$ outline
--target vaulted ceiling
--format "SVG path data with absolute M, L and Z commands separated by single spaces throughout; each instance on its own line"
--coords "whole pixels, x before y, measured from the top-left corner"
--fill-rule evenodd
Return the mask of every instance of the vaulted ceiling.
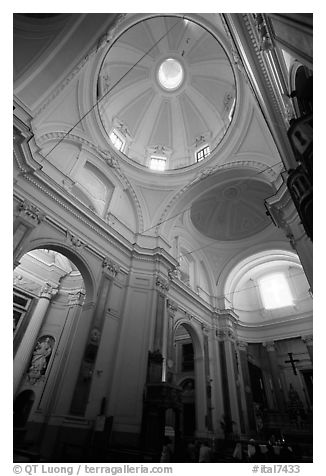
M 143 20 L 131 26 L 116 40 L 106 54 L 100 71 L 98 87 L 100 116 L 108 135 L 112 128 L 119 128 L 127 138 L 128 145 L 125 155 L 145 166 L 152 152 L 165 156 L 168 160 L 168 168 L 173 169 L 187 166 L 196 162 L 195 152 L 201 144 L 209 144 L 212 152 L 223 138 L 230 124 L 236 100 L 235 78 L 227 55 L 217 37 L 194 21 L 175 16 L 161 16 Z M 162 83 L 170 74 L 173 82 L 173 64 L 180 76 L 180 80 L 176 86 Z

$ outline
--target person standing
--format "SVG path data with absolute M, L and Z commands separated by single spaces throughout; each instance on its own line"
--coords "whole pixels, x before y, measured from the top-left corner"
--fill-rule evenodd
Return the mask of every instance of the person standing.
M 204 441 L 201 445 L 199 453 L 199 463 L 207 463 L 211 462 L 212 458 L 212 451 L 207 441 Z
M 165 436 L 163 441 L 163 445 L 162 450 L 160 461 L 162 463 L 171 462 L 172 460 L 173 455 L 171 439 L 169 437 Z

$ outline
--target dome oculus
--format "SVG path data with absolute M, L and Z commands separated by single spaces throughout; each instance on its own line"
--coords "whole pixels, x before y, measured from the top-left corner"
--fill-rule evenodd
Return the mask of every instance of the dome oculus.
M 184 73 L 183 68 L 179 61 L 172 58 L 168 58 L 163 61 L 160 66 L 158 70 L 158 79 L 160 84 L 163 88 L 167 90 L 171 90 L 171 91 L 176 89 L 180 86 L 182 82 L 184 77 Z

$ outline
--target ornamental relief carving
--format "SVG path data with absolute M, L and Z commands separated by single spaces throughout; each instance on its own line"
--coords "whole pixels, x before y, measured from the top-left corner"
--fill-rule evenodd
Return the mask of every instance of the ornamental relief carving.
M 45 298 L 50 299 L 58 293 L 58 286 L 56 285 L 51 285 L 50 283 L 46 282 L 42 287 L 40 291 L 40 298 Z
M 267 351 L 268 352 L 272 352 L 276 351 L 276 345 L 274 341 L 270 341 L 272 342 L 265 342 L 263 343 L 263 347 L 265 347 Z
M 158 290 L 164 294 L 169 290 L 169 285 L 168 281 L 163 278 L 159 276 L 156 276 L 155 284 L 158 289 Z
M 233 330 L 229 328 L 224 328 L 216 330 L 216 337 L 220 340 L 226 340 L 235 341 L 235 334 Z
M 169 299 L 167 302 L 167 305 L 169 316 L 173 318 L 175 317 L 175 314 L 178 309 L 178 304 L 173 301 Z
M 77 305 L 81 305 L 84 303 L 85 299 L 86 292 L 85 289 L 78 289 L 80 290 L 76 290 L 69 292 L 68 297 L 68 301 L 69 305 L 73 306 Z
M 241 351 L 247 352 L 248 347 L 248 343 L 244 341 L 237 341 L 237 345 L 240 352 Z
M 305 335 L 307 336 L 302 336 L 301 338 L 303 342 L 307 345 L 308 345 L 312 346 L 313 344 L 313 335 Z
M 107 257 L 105 257 L 102 262 L 102 268 L 113 277 L 117 277 L 116 276 L 120 270 L 120 267 L 109 258 Z
M 70 244 L 76 248 L 79 248 L 80 250 L 85 248 L 86 244 L 75 235 L 73 234 L 68 230 L 66 232 L 66 238 L 70 243 Z
M 31 203 L 27 201 L 24 201 L 18 205 L 18 210 L 19 216 L 27 220 L 35 225 L 37 225 L 41 223 L 45 216 L 45 214 L 40 211 L 41 210 Z

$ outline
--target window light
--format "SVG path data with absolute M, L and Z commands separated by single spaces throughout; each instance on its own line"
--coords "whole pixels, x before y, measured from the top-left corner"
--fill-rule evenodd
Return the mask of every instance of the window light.
M 163 88 L 171 91 L 177 89 L 181 84 L 183 80 L 184 75 L 183 68 L 179 61 L 172 58 L 168 58 L 162 62 L 159 68 L 158 73 L 158 79 L 160 84 Z
M 162 157 L 151 157 L 150 166 L 151 169 L 157 171 L 164 171 L 166 166 L 166 158 Z
M 112 130 L 109 135 L 111 141 L 115 148 L 120 151 L 122 150 L 124 143 L 122 140 L 115 131 L 116 130 Z
M 196 156 L 197 162 L 201 161 L 209 155 L 210 155 L 210 148 L 208 145 L 197 151 Z
M 277 273 L 263 277 L 264 278 L 259 279 L 259 286 L 262 299 L 265 309 L 275 309 L 279 308 L 293 305 L 293 299 L 288 282 L 285 276 L 281 273 Z

